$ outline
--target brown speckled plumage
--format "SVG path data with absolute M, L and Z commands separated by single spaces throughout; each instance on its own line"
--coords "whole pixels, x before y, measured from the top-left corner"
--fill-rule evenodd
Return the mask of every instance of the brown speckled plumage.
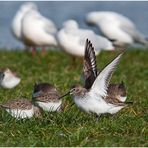
M 32 102 L 28 100 L 25 98 L 21 98 L 19 99 L 11 100 L 6 103 L 1 105 L 2 108 L 11 109 L 17 109 L 28 110 L 32 108 Z
M 109 96 L 116 96 L 117 97 L 119 95 L 123 97 L 124 97 L 128 94 L 126 94 L 126 89 L 123 82 L 119 83 L 121 84 L 110 84 L 108 88 L 108 92 L 107 92 Z
M 48 102 L 58 102 L 59 100 L 60 95 L 56 88 L 51 84 L 47 83 L 39 83 L 41 84 L 36 84 L 34 87 L 34 93 L 39 93 L 39 94 L 38 96 L 33 98 L 35 101 Z
M 34 111 L 34 116 L 37 117 L 41 116 L 43 111 L 40 107 L 36 106 L 33 107 Z
M 126 106 L 127 104 L 123 102 L 120 101 L 120 100 L 113 96 L 108 96 L 105 98 L 103 99 L 108 103 L 113 104 L 119 106 Z

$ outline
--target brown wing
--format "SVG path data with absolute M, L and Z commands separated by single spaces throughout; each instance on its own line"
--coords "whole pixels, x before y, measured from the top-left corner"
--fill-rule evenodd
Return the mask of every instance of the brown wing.
M 120 100 L 119 96 L 125 97 L 126 95 L 126 87 L 125 87 L 123 82 L 120 84 L 111 84 L 108 86 L 107 95 L 112 98 L 114 98 L 114 97 L 118 99 L 119 100 Z
M 5 108 L 14 109 L 31 109 L 32 108 L 32 104 L 31 101 L 28 100 L 24 98 L 20 99 L 18 99 L 9 101 L 6 103 L 1 105 L 1 107 Z
M 85 48 L 85 53 L 83 65 L 83 73 L 85 81 L 85 85 L 83 86 L 87 89 L 90 89 L 93 83 L 97 76 L 97 69 L 96 58 L 94 48 L 92 45 L 92 44 L 87 38 Z
M 42 91 L 40 92 L 46 93 L 52 91 L 50 92 L 56 91 L 55 87 L 51 84 L 47 83 L 42 83 L 38 84 L 35 84 L 34 87 L 34 93 L 38 92 Z
M 58 91 L 54 92 L 56 91 L 53 92 L 51 91 L 46 93 L 45 93 L 40 96 L 34 98 L 35 101 L 46 102 L 58 102 L 60 97 L 60 95 Z
M 126 106 L 127 104 L 118 100 L 118 99 L 112 96 L 107 96 L 104 100 L 108 103 L 113 104 L 119 106 Z
M 107 92 L 107 95 L 111 97 L 116 97 L 116 96 L 118 92 L 117 93 L 118 89 L 118 84 L 109 84 Z

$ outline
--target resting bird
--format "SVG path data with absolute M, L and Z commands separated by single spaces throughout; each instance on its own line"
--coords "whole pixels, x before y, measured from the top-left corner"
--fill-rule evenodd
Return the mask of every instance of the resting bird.
M 96 55 L 102 50 L 114 50 L 114 47 L 111 42 L 107 39 L 101 36 L 97 35 L 92 31 L 87 29 L 83 29 L 79 28 L 79 27 L 76 21 L 74 20 L 69 20 L 64 23 L 64 27 L 57 33 L 57 39 L 59 44 L 64 51 L 71 55 L 75 57 L 83 57 L 84 55 L 84 46 L 86 39 L 87 38 L 89 37 L 94 45 L 95 45 L 95 49 Z
M 55 36 L 57 29 L 55 25 L 51 20 L 46 18 L 39 13 L 39 12 L 35 10 L 30 10 L 32 11 L 27 12 L 23 18 L 22 21 L 22 39 L 25 45 L 32 47 L 34 52 L 36 51 L 36 47 L 42 47 L 42 51 L 45 52 L 45 47 L 48 46 L 57 46 L 57 42 Z
M 132 21 L 128 18 L 118 13 L 110 11 L 93 11 L 95 12 L 91 12 L 86 16 L 86 20 L 88 24 L 92 24 L 97 26 L 105 37 L 106 37 L 110 40 L 113 41 L 114 45 L 122 47 L 133 44 L 134 43 L 139 43 L 147 46 L 148 44 L 148 42 L 144 36 L 140 33 Z
M 15 87 L 19 84 L 21 80 L 17 75 L 15 72 L 13 72 L 8 68 L 4 69 L 1 69 L 0 72 L 0 86 L 7 89 L 10 89 Z
M 33 105 L 32 102 L 25 98 L 18 98 L 14 100 L 9 100 L 9 101 L 3 104 L 0 104 L 0 107 L 6 110 L 11 116 L 16 118 L 17 119 L 32 118 L 30 117 L 36 116 L 36 117 L 41 115 L 42 110 L 38 107 Z
M 60 111 L 61 109 L 62 101 L 58 98 L 60 97 L 59 93 L 56 88 L 52 85 L 48 83 L 41 83 L 39 84 L 35 84 L 34 87 L 33 95 L 33 99 L 37 105 L 43 109 L 43 110 L 51 112 L 56 111 Z
M 20 40 L 21 42 L 22 40 L 22 27 L 21 29 L 22 25 L 22 20 L 24 16 L 27 12 L 31 10 L 36 10 L 37 12 L 37 8 L 38 9 L 36 4 L 32 2 L 27 2 L 22 5 L 20 7 L 13 19 L 12 21 L 11 28 L 12 33 L 16 39 Z

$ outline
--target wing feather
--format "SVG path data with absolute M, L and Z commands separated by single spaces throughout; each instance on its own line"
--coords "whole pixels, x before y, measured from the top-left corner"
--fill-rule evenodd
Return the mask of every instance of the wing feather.
M 92 86 L 90 92 L 92 92 L 103 97 L 106 97 L 107 95 L 107 91 L 110 79 L 111 79 L 111 77 L 117 66 L 123 53 L 120 54 L 109 64 L 105 67 L 97 77 Z
M 97 69 L 96 58 L 94 48 L 92 45 L 92 44 L 87 38 L 85 48 L 85 53 L 83 65 L 83 71 L 85 82 L 85 86 L 83 86 L 87 89 L 90 89 L 93 83 L 97 76 Z

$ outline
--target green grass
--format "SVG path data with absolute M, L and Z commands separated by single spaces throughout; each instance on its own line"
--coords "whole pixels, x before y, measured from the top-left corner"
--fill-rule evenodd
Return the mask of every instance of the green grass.
M 80 111 L 74 104 L 70 96 L 63 99 L 64 112 L 58 113 L 44 113 L 43 117 L 24 120 L 16 120 L 9 115 L 4 111 L 0 109 L 0 146 L 148 146 L 148 80 L 148 51 L 130 50 L 124 54 L 118 67 L 112 78 L 112 82 L 118 82 L 122 80 L 126 83 L 128 94 L 128 101 L 132 101 L 134 102 L 133 106 L 122 110 L 115 115 L 104 115 L 98 120 L 93 116 Z M 71 85 L 80 83 L 80 76 L 82 69 L 79 58 L 73 66 L 70 56 L 60 51 L 49 51 L 44 58 L 39 53 L 36 57 L 32 57 L 31 54 L 17 51 L 13 52 L 0 51 L 0 67 L 8 67 L 18 73 L 22 79 L 21 83 L 16 88 L 9 90 L 0 89 L 0 104 L 10 99 L 14 99 L 21 96 L 25 96 L 30 99 L 32 96 L 33 86 L 35 82 L 46 82 L 53 83 L 63 95 Z M 97 57 L 99 66 L 102 68 L 115 57 L 119 53 L 107 52 L 104 51 Z

